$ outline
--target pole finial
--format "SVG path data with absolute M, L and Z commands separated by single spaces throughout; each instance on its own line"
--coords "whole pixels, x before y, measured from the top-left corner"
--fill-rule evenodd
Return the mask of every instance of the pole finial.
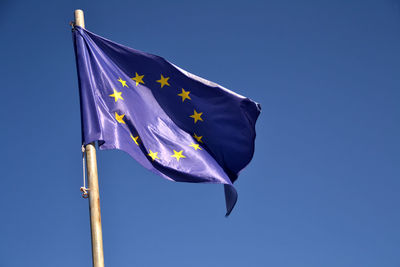
M 81 28 L 85 28 L 84 17 L 84 12 L 80 9 L 76 9 L 74 13 L 75 19 L 75 24 L 76 26 L 80 26 Z

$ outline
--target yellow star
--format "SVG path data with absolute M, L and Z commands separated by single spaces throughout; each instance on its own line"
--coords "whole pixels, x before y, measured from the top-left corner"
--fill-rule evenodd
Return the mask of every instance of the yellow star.
M 159 159 L 158 155 L 157 157 L 158 152 L 153 152 L 150 150 L 148 151 L 151 152 L 147 155 L 151 157 L 154 162 L 155 159 Z
M 144 75 L 139 75 L 137 74 L 139 73 L 135 72 L 135 76 L 136 77 L 130 78 L 136 82 L 136 86 L 138 86 L 139 83 L 145 84 L 144 83 L 143 79 Z
M 132 134 L 130 136 L 132 139 L 136 144 L 136 145 L 140 146 L 139 145 L 137 141 L 139 137 L 139 136 L 134 137 Z
M 113 88 L 114 93 L 108 96 L 113 97 L 115 98 L 115 102 L 119 101 L 117 100 L 119 99 L 124 100 L 121 95 L 122 93 L 123 92 L 119 92 L 114 89 Z
M 198 120 L 203 121 L 203 118 L 202 120 L 201 116 L 203 113 L 204 112 L 197 113 L 196 109 L 195 111 L 194 109 L 194 114 L 189 117 L 194 118 L 194 122 L 195 124 Z
M 201 140 L 203 136 L 198 136 L 194 133 L 193 137 L 199 142 L 202 143 L 204 142 Z
M 170 77 L 164 77 L 161 73 L 161 77 L 160 80 L 155 81 L 161 84 L 161 88 L 163 88 L 164 85 L 170 86 L 168 82 L 169 78 Z
M 117 111 L 116 113 L 115 111 L 115 116 L 116 120 L 120 123 L 126 124 L 123 119 L 125 115 L 126 114 L 118 115 Z
M 174 150 L 173 149 L 174 155 L 171 155 L 171 157 L 175 157 L 179 163 L 180 158 L 186 158 L 186 156 L 182 155 L 183 150 L 182 150 L 178 152 Z
M 118 80 L 122 85 L 124 87 L 128 87 L 126 83 L 126 81 L 125 81 L 120 78 Z
M 182 87 L 182 93 L 181 93 L 177 95 L 182 97 L 182 101 L 183 103 L 185 99 L 187 99 L 191 100 L 190 95 L 189 97 L 190 91 L 185 91 Z
M 194 148 L 196 150 L 200 149 L 201 150 L 203 149 L 198 145 L 200 144 L 191 143 L 191 145 L 190 146 Z

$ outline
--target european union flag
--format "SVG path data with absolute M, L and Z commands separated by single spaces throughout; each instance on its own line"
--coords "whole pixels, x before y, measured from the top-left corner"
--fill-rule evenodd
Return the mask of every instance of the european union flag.
M 219 85 L 194 75 L 174 65 L 161 57 L 135 50 L 103 38 L 77 26 L 73 30 L 73 34 L 79 81 L 81 108 L 82 136 L 84 145 L 98 140 L 99 149 L 119 149 L 125 151 L 146 168 L 170 180 L 183 182 L 224 184 L 228 216 L 237 201 L 237 193 L 232 184 L 237 178 L 239 173 L 250 161 L 254 152 L 255 124 L 260 112 L 260 105 Z

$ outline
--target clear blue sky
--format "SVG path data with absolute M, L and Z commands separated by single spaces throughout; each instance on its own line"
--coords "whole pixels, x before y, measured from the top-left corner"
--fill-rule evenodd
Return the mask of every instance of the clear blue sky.
M 0 223 L 0 267 L 29 266 L 91 266 L 88 201 L 81 198 L 79 190 L 82 180 L 78 86 L 69 21 L 73 20 L 73 9 L 84 9 L 87 29 L 107 38 L 140 50 L 160 55 L 181 67 L 261 103 L 263 109 L 257 127 L 256 153 L 252 162 L 242 173 L 236 184 L 239 195 L 238 204 L 229 218 L 224 218 L 225 206 L 222 186 L 173 183 L 148 172 L 126 154 L 119 151 L 100 151 L 98 157 L 106 266 L 161 266 L 220 267 L 264 266 L 285 267 L 400 266 L 400 156 L 400 1 L 281 1 L 104 1 L 21 1 L 1 0 L 0 7 L 1 132 Z

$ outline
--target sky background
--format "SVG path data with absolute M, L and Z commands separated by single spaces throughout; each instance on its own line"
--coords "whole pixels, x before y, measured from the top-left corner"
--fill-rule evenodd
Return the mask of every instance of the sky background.
M 82 170 L 78 85 L 70 26 L 74 9 L 84 9 L 87 29 L 106 38 L 137 49 L 159 55 L 191 72 L 220 84 L 261 104 L 262 111 L 257 124 L 256 152 L 251 163 L 241 174 L 236 184 L 239 195 L 238 203 L 229 218 L 225 218 L 223 186 L 178 183 L 170 182 L 149 172 L 122 151 L 99 151 L 98 158 L 105 259 L 106 266 L 161 266 L 220 267 L 264 266 L 285 267 L 400 266 L 400 155 L 400 1 L 391 0 L 333 1 L 228 1 L 124 1 L 120 0 L 106 1 L 22 1 L 0 0 L 1 141 L 0 166 L 0 267 L 29 266 L 91 266 L 91 249 L 88 201 L 81 198 Z

